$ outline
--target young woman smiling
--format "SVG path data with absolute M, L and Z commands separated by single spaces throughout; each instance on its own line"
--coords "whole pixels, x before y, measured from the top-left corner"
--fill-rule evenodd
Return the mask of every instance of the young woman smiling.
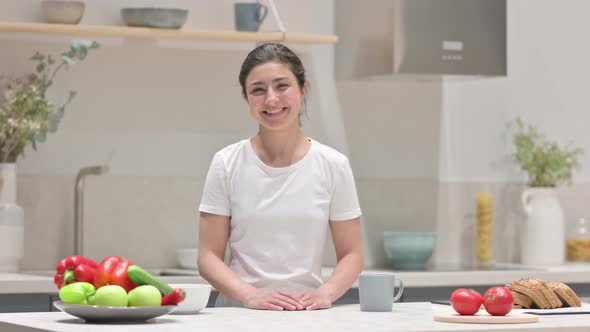
M 243 62 L 239 76 L 243 97 L 247 101 L 251 116 L 260 125 L 257 134 L 218 151 L 213 158 L 204 187 L 200 210 L 198 267 L 201 275 L 220 292 L 216 306 L 243 306 L 255 309 L 282 310 L 310 310 L 327 308 L 350 288 L 363 266 L 360 220 L 361 213 L 352 171 L 347 157 L 331 148 L 305 136 L 301 130 L 300 117 L 308 87 L 302 62 L 292 51 L 282 44 L 266 43 L 253 49 Z M 337 264 L 331 276 L 324 282 L 320 273 L 328 228 L 331 232 L 337 257 Z M 228 242 L 231 255 L 229 266 L 225 265 L 223 260 Z

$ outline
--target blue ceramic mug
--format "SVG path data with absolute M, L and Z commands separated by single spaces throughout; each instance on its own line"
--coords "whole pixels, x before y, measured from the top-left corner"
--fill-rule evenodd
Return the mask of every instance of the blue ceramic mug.
M 247 31 L 256 32 L 267 15 L 268 9 L 266 6 L 259 3 L 234 3 L 235 13 L 235 23 L 237 31 Z
M 360 307 L 361 311 L 384 312 L 392 311 L 392 307 L 393 303 L 401 298 L 404 288 L 402 280 L 398 278 L 395 278 L 394 274 L 385 272 L 364 272 L 359 277 L 359 289 Z M 394 293 L 396 281 L 399 283 L 397 295 Z

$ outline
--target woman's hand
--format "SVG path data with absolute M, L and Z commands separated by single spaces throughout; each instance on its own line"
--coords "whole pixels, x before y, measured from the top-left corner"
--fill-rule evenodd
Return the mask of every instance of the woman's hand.
M 298 299 L 306 310 L 327 309 L 331 307 L 332 301 L 332 297 L 330 293 L 326 290 L 321 288 L 319 288 L 313 291 L 307 291 L 302 293 L 298 295 Z
M 304 307 L 293 293 L 280 289 L 266 290 L 268 289 L 256 289 L 248 295 L 244 304 L 249 308 L 253 309 L 276 310 L 280 311 L 283 310 L 303 310 Z

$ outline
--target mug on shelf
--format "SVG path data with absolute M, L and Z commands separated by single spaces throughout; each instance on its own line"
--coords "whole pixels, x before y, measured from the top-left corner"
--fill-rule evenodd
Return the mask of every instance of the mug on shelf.
M 266 6 L 257 2 L 255 3 L 234 3 L 235 15 L 235 25 L 237 31 L 249 31 L 254 32 L 258 31 L 260 26 L 264 20 L 267 14 L 268 10 L 267 6 Z

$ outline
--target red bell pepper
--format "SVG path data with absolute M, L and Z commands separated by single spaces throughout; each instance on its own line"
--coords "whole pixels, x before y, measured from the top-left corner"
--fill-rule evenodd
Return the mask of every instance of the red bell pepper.
M 97 264 L 94 260 L 78 255 L 70 256 L 63 259 L 57 264 L 56 271 L 54 278 L 54 282 L 58 289 L 61 289 L 61 287 L 74 282 L 84 282 L 93 283 L 95 279 L 97 271 Z
M 186 296 L 186 292 L 182 289 L 180 288 L 176 288 L 170 293 L 162 297 L 162 301 L 161 304 L 164 305 L 176 305 L 184 300 Z
M 118 285 L 124 288 L 128 292 L 138 286 L 129 278 L 127 272 L 127 268 L 134 263 L 117 256 L 108 256 L 99 263 L 97 275 L 94 281 L 94 285 L 97 289 L 105 285 Z

